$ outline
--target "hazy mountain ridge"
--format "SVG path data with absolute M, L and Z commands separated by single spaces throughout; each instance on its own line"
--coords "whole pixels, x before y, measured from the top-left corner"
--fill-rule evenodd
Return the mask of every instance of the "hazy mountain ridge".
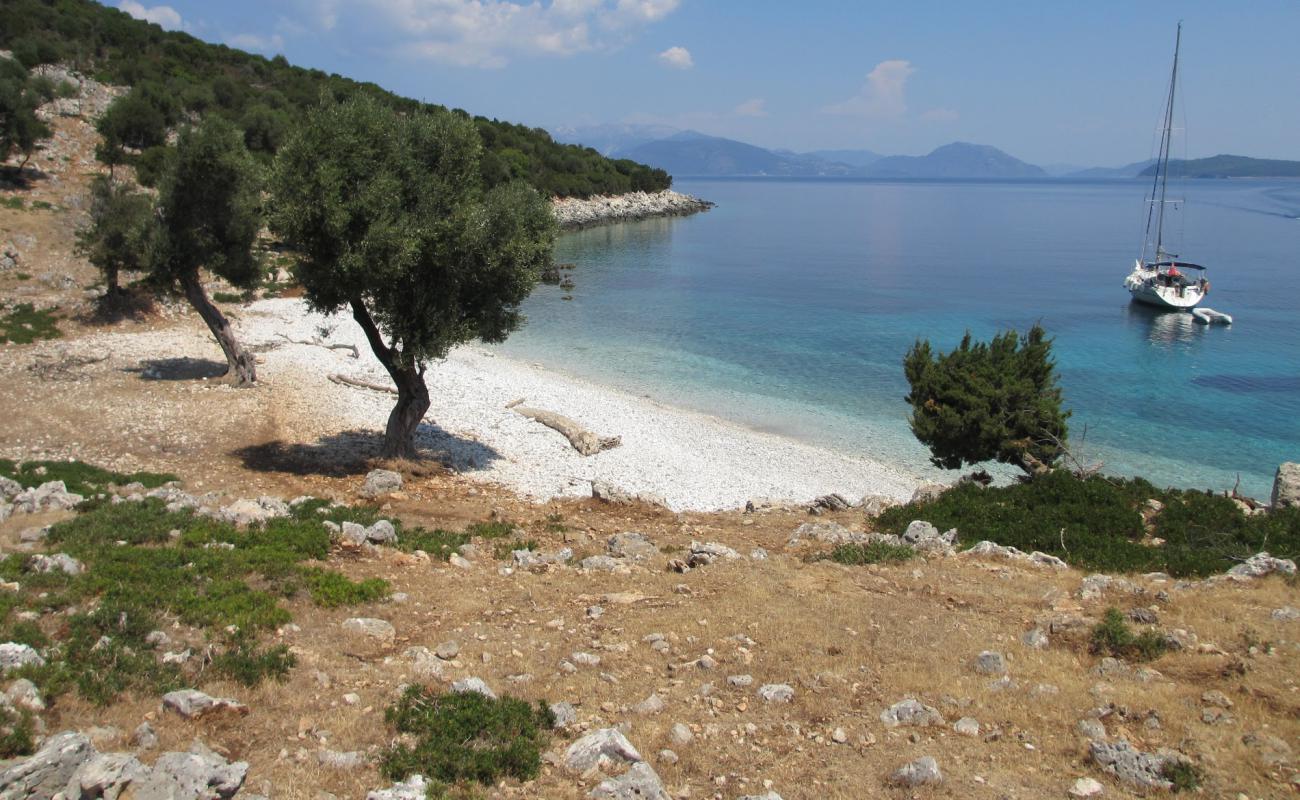
M 993 146 L 954 141 L 922 156 L 884 155 L 865 149 L 828 149 L 800 153 L 786 149 L 766 148 L 733 139 L 665 126 L 620 123 L 579 127 L 558 127 L 550 132 L 556 141 L 592 147 L 608 157 L 633 159 L 679 176 L 716 177 L 770 176 L 791 177 L 849 177 L 895 179 L 1021 179 L 1044 178 L 1089 179 L 1128 179 L 1151 175 L 1155 159 L 1146 159 L 1115 167 L 1078 168 L 1063 164 L 1041 166 L 1022 161 Z M 1171 161 L 1171 177 L 1300 177 L 1300 162 L 1220 155 L 1211 158 Z

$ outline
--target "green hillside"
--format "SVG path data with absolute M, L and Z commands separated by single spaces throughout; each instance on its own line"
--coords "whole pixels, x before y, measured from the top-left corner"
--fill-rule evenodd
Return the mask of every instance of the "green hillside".
M 368 93 L 403 111 L 416 111 L 429 105 L 395 95 L 371 83 L 362 83 L 334 74 L 291 66 L 282 55 L 269 59 L 221 45 L 207 43 L 181 32 L 171 32 L 90 0 L 3 0 L 0 4 L 0 49 L 8 49 L 28 69 L 42 63 L 67 63 L 103 82 L 133 87 L 133 94 L 153 105 L 170 126 L 194 114 L 219 114 L 245 129 L 246 142 L 255 153 L 271 155 L 303 111 L 328 96 L 341 100 L 357 93 Z M 627 160 L 612 160 L 589 148 L 556 143 L 545 130 L 474 116 L 485 147 L 482 169 L 489 186 L 513 179 L 525 179 L 546 195 L 581 197 L 638 190 L 655 191 L 670 187 L 669 173 Z
M 1300 177 L 1300 161 L 1291 161 L 1275 159 L 1263 159 L 1223 154 L 1207 158 L 1184 160 L 1170 160 L 1169 165 L 1170 177 L 1214 178 L 1251 177 L 1258 178 L 1281 177 Z M 1154 176 L 1156 167 L 1152 165 L 1139 174 L 1143 176 Z

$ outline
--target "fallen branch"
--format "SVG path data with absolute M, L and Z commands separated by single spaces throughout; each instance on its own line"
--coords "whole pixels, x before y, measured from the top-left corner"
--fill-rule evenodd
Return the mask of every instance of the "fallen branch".
M 349 344 L 329 344 L 319 341 L 295 340 L 282 333 L 276 334 L 290 343 L 311 346 L 316 346 L 332 350 L 346 350 L 351 352 L 351 356 L 355 359 L 359 358 L 359 350 L 355 345 Z
M 394 394 L 397 394 L 397 390 L 393 387 L 369 382 L 349 377 L 339 374 L 329 375 L 329 380 L 338 384 L 346 385 Z
M 621 445 L 621 437 L 600 437 L 584 428 L 574 420 L 553 412 L 521 406 L 513 408 L 517 413 L 553 429 L 565 436 L 573 447 L 583 456 L 589 456 Z

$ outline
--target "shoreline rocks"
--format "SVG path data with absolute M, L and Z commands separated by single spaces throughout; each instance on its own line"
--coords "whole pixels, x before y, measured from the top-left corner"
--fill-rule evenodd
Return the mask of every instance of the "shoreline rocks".
M 566 230 L 579 229 L 597 225 L 667 216 L 686 216 L 713 208 L 712 202 L 669 190 L 654 193 L 636 192 L 611 196 L 597 196 L 586 199 L 572 198 L 552 198 L 552 211 L 561 228 Z

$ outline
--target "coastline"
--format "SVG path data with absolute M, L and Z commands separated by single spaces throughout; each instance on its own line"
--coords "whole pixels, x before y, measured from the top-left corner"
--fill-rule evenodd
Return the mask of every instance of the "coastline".
M 905 501 L 923 481 L 903 467 L 841 454 L 704 413 L 674 407 L 496 354 L 477 344 L 454 349 L 444 361 L 431 365 L 427 376 L 432 403 L 418 443 L 467 477 L 502 485 L 532 500 L 592 496 L 593 489 L 638 497 L 677 511 L 715 511 L 742 508 L 747 504 L 799 505 L 833 492 L 855 502 L 870 494 Z M 381 430 L 393 403 L 388 393 L 330 382 L 331 374 L 386 385 L 388 378 L 369 350 L 362 334 L 348 319 L 309 313 L 299 300 L 263 300 L 246 307 L 239 331 L 259 352 L 266 381 L 291 384 L 323 438 L 348 430 Z M 620 436 L 621 445 L 590 456 L 580 456 L 561 434 L 512 410 L 516 401 L 569 417 L 599 436 Z M 345 350 L 290 343 L 285 338 L 311 342 L 320 328 L 333 326 L 328 344 L 357 346 L 357 359 Z
M 573 198 L 552 198 L 553 214 L 563 230 L 572 230 L 606 224 L 669 216 L 686 216 L 705 211 L 713 207 L 715 203 L 671 190 L 651 193 L 637 191 L 619 195 L 597 196 L 585 199 Z

